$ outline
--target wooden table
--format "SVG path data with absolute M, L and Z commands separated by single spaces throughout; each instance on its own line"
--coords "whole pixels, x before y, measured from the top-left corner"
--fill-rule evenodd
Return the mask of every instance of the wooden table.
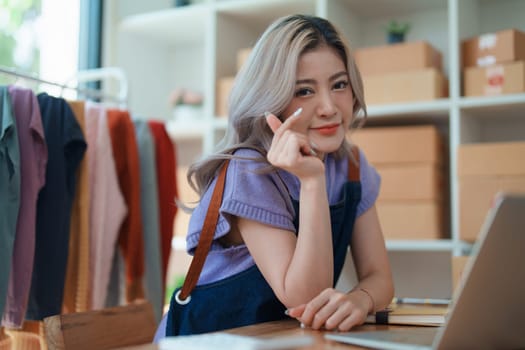
M 325 331 L 318 331 L 310 329 L 302 329 L 297 321 L 293 319 L 284 320 L 264 323 L 227 330 L 228 333 L 250 336 L 265 337 L 304 335 L 311 335 L 314 339 L 314 344 L 308 346 L 296 348 L 302 350 L 321 350 L 328 349 L 332 350 L 345 349 L 363 349 L 362 347 L 354 346 L 324 339 L 324 335 Z M 383 330 L 395 328 L 409 328 L 409 326 L 397 326 L 375 325 L 367 324 L 352 329 L 357 332 L 367 330 Z M 122 348 L 118 350 L 128 349 L 126 350 L 159 350 L 155 344 L 145 344 L 137 346 Z
M 343 349 L 364 349 L 361 347 L 325 339 L 324 335 L 327 331 L 322 331 L 305 328 L 306 329 L 301 328 L 299 322 L 293 319 L 284 320 L 271 322 L 237 328 L 227 331 L 230 333 L 242 335 L 262 337 L 288 336 L 299 335 L 308 335 L 314 337 L 314 344 L 308 346 L 296 348 L 302 350 L 321 350 L 328 349 L 332 350 Z M 384 330 L 396 328 L 411 328 L 406 326 L 397 326 L 379 325 L 367 324 L 355 328 L 351 331 L 380 330 Z

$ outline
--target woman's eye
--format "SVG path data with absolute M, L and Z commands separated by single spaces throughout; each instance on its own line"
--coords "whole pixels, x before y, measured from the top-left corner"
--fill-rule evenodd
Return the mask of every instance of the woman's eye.
M 307 88 L 302 88 L 295 91 L 295 97 L 296 97 L 306 96 L 311 94 L 314 92 L 311 89 Z
M 334 89 L 339 90 L 341 90 L 347 88 L 349 85 L 348 81 L 339 81 L 334 84 Z

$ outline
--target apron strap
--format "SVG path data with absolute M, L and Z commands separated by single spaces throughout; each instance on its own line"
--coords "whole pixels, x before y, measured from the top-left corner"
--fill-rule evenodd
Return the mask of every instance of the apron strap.
M 348 160 L 348 177 L 350 181 L 355 182 L 359 182 L 360 180 L 360 168 L 359 170 L 360 162 L 360 154 L 359 149 L 358 147 L 354 145 L 351 149 L 352 154 L 351 155 Z
M 181 289 L 178 295 L 178 299 L 183 303 L 187 299 L 196 285 L 212 243 L 219 215 L 219 211 L 222 201 L 227 168 L 230 160 L 226 160 L 223 164 L 218 177 L 212 196 L 210 203 L 203 225 L 202 231 L 192 260 L 188 272 Z

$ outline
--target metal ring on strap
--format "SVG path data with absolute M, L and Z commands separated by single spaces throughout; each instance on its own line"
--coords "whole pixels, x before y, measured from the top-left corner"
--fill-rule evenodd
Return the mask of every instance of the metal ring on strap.
M 191 299 L 191 295 L 188 295 L 187 299 L 181 300 L 179 296 L 181 292 L 181 290 L 178 290 L 175 295 L 175 298 L 176 302 L 180 305 L 185 305 L 189 303 Z

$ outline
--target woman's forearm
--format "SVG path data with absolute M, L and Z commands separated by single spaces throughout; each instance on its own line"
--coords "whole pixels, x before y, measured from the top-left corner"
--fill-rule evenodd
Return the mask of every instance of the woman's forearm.
M 295 251 L 291 260 L 285 277 L 284 286 L 286 304 L 295 305 L 307 302 L 320 293 L 324 289 L 332 286 L 333 280 L 333 256 L 332 237 L 330 215 L 325 180 L 324 176 L 301 182 L 300 196 L 299 231 Z
M 363 297 L 369 300 L 370 306 L 368 312 L 371 313 L 386 308 L 392 301 L 394 294 L 394 288 L 391 280 L 383 271 L 378 271 L 360 280 L 357 286 L 355 286 L 349 293 L 359 293 L 363 294 Z

